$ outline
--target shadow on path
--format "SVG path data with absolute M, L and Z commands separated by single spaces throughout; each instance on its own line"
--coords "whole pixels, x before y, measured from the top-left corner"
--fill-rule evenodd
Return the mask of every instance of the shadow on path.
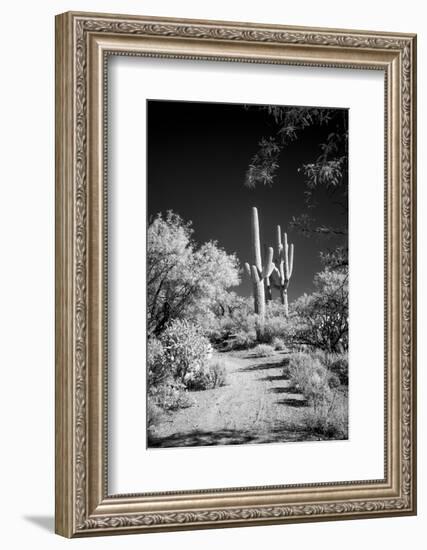
M 301 392 L 297 389 L 290 386 L 283 387 L 279 386 L 274 386 L 269 389 L 270 394 L 271 393 L 275 393 L 280 394 L 280 393 L 291 394 L 300 395 L 302 396 Z
M 286 360 L 284 360 L 280 362 L 274 362 L 262 363 L 258 364 L 256 363 L 239 369 L 240 372 L 248 372 L 261 371 L 270 369 L 275 368 L 282 368 L 287 365 L 288 360 L 284 359 Z
M 259 381 L 267 381 L 271 382 L 278 381 L 284 381 L 289 380 L 289 377 L 285 375 L 281 374 L 283 375 L 271 375 L 260 378 L 259 377 Z
M 162 438 L 150 437 L 147 444 L 149 448 L 185 447 L 200 446 L 225 445 L 236 445 L 248 443 L 270 443 L 294 441 L 306 441 L 313 438 L 304 430 L 293 427 L 292 429 L 286 428 L 274 428 L 267 431 L 242 431 L 226 429 L 214 431 L 204 431 L 196 430 L 188 432 L 174 434 Z
M 300 408 L 301 407 L 308 407 L 308 403 L 306 399 L 305 398 L 299 399 L 291 397 L 290 398 L 286 398 L 279 401 L 277 401 L 277 404 Z M 290 392 L 285 392 L 288 393 Z

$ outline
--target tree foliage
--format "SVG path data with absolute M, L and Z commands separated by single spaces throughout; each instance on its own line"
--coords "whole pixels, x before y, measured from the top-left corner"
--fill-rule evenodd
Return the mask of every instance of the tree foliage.
M 327 269 L 316 274 L 314 281 L 315 291 L 309 295 L 305 294 L 294 302 L 293 307 L 295 314 L 295 342 L 330 352 L 340 352 L 348 350 L 348 274 L 347 270 L 340 271 Z
M 228 254 L 212 240 L 200 246 L 192 239 L 193 231 L 190 223 L 185 223 L 180 216 L 170 211 L 165 216 L 158 214 L 149 226 L 147 234 L 147 323 L 149 336 L 159 336 L 173 319 L 191 318 L 210 313 L 222 301 L 227 299 L 227 292 L 229 288 L 239 284 L 239 262 L 234 254 Z
M 261 107 L 246 107 L 264 110 L 272 121 L 274 130 L 271 136 L 263 136 L 258 143 L 258 149 L 252 158 L 246 173 L 245 185 L 250 188 L 254 188 L 258 185 L 271 186 L 275 181 L 281 160 L 288 144 L 301 138 L 303 131 L 310 127 L 321 127 L 325 130 L 323 140 L 319 145 L 319 156 L 301 165 L 298 171 L 304 178 L 304 194 L 307 206 L 312 213 L 325 194 L 335 202 L 338 208 L 347 214 L 348 145 L 347 113 L 343 110 L 336 109 L 305 107 L 263 106 Z M 319 222 L 314 215 L 303 212 L 292 218 L 291 226 L 301 231 L 307 235 L 312 233 L 320 235 L 347 235 L 346 223 L 338 227 Z
M 333 270 L 337 270 L 344 273 L 348 268 L 348 246 L 339 246 L 333 249 L 328 249 L 320 252 L 320 259 L 322 264 L 325 269 Z

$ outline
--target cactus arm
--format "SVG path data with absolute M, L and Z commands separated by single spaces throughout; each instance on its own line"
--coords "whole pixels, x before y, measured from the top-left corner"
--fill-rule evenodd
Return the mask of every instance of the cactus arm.
M 273 259 L 274 251 L 272 247 L 267 248 L 266 262 L 262 271 L 262 278 L 268 278 L 271 274 L 274 268 Z
M 264 280 L 265 286 L 265 297 L 267 301 L 271 301 L 273 297 L 272 294 L 272 289 L 271 284 L 270 277 L 266 277 Z
M 261 283 L 260 282 L 257 266 L 253 265 L 252 264 L 251 271 L 252 277 L 252 281 L 257 284 Z
M 256 207 L 253 207 L 252 210 L 251 231 L 252 235 L 253 252 L 254 258 L 254 263 L 260 273 L 262 270 L 262 264 L 261 255 L 260 238 L 259 225 L 258 212 Z
M 281 229 L 280 225 L 277 225 L 276 240 L 277 249 L 277 253 L 278 259 L 280 258 L 282 247 L 281 233 Z
M 248 262 L 247 261 L 244 265 L 245 270 L 248 276 L 251 277 L 251 268 Z
M 284 275 L 285 281 L 290 279 L 289 278 L 289 260 L 288 256 L 289 248 L 288 244 L 287 233 L 284 233 L 283 249 L 284 261 Z
M 273 264 L 273 270 L 271 274 L 270 280 L 273 286 L 278 290 L 281 288 L 280 281 L 281 283 L 281 277 L 279 269 L 277 268 L 275 264 Z
M 284 266 L 284 261 L 282 260 L 280 264 L 280 278 L 281 284 L 284 284 L 285 279 Z
M 278 279 L 280 282 L 280 272 L 276 265 L 275 265 L 273 261 L 273 267 L 271 275 L 272 279 Z
M 294 251 L 294 244 L 290 244 L 289 257 L 289 279 L 291 278 L 293 270 Z
M 256 265 L 252 265 L 251 269 L 253 286 L 254 306 L 255 311 L 260 317 L 263 322 L 265 315 L 265 298 L 264 281 L 260 280 L 259 273 Z

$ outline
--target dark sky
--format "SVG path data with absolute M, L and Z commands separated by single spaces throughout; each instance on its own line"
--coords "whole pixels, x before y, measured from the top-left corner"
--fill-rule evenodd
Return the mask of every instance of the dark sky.
M 320 268 L 319 251 L 328 248 L 333 248 L 337 241 L 304 236 L 287 227 L 291 218 L 304 212 L 315 214 L 322 223 L 345 225 L 346 219 L 331 199 L 323 202 L 312 212 L 308 212 L 304 197 L 304 179 L 297 169 L 305 162 L 313 162 L 320 153 L 319 147 L 330 129 L 322 127 L 311 127 L 303 131 L 298 139 L 287 146 L 280 156 L 280 165 L 275 182 L 269 188 L 259 185 L 253 190 L 244 186 L 245 173 L 261 138 L 274 134 L 277 129 L 267 112 L 253 107 L 248 110 L 242 105 L 231 104 L 164 101 L 147 101 L 147 153 L 148 216 L 171 209 L 181 215 L 182 219 L 193 221 L 194 237 L 199 243 L 214 240 L 229 253 L 235 252 L 242 266 L 246 260 L 252 262 L 250 227 L 251 207 L 257 206 L 260 220 L 261 245 L 275 246 L 276 225 L 280 223 L 283 232 L 287 228 L 289 241 L 295 244 L 294 269 L 289 286 L 289 296 L 291 300 L 312 289 L 313 276 Z M 250 295 L 251 283 L 244 274 L 241 286 L 235 289 L 240 295 Z

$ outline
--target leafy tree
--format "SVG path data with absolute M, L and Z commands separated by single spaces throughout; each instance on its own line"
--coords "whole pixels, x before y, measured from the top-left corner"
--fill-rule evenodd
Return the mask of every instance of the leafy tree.
M 337 270 L 342 272 L 348 269 L 348 246 L 339 246 L 334 249 L 329 249 L 320 252 L 320 259 L 322 264 L 325 269 Z
M 332 200 L 345 216 L 348 209 L 348 141 L 347 114 L 345 110 L 307 107 L 263 106 L 261 107 L 246 107 L 264 110 L 273 124 L 274 131 L 271 135 L 260 139 L 257 151 L 253 157 L 246 173 L 245 185 L 250 188 L 254 188 L 258 185 L 270 186 L 274 183 L 281 160 L 288 145 L 299 139 L 305 130 L 311 127 L 322 127 L 324 131 L 323 142 L 319 144 L 319 156 L 301 166 L 298 171 L 304 178 L 304 192 L 307 208 L 311 213 L 303 212 L 292 219 L 291 225 L 306 235 L 315 234 L 323 236 L 347 236 L 347 223 L 337 226 L 317 220 L 314 214 L 316 206 L 323 200 Z
M 330 352 L 342 352 L 348 349 L 348 271 L 326 270 L 316 274 L 314 281 L 315 291 L 309 295 L 305 294 L 293 303 L 295 326 L 295 342 Z
M 189 319 L 205 314 L 209 314 L 226 296 L 229 288 L 239 284 L 239 265 L 235 254 L 229 255 L 212 240 L 200 246 L 193 240 L 191 224 L 183 221 L 178 215 L 169 210 L 165 216 L 158 214 L 148 227 L 147 238 L 147 322 L 149 335 L 159 336 L 173 319 Z

